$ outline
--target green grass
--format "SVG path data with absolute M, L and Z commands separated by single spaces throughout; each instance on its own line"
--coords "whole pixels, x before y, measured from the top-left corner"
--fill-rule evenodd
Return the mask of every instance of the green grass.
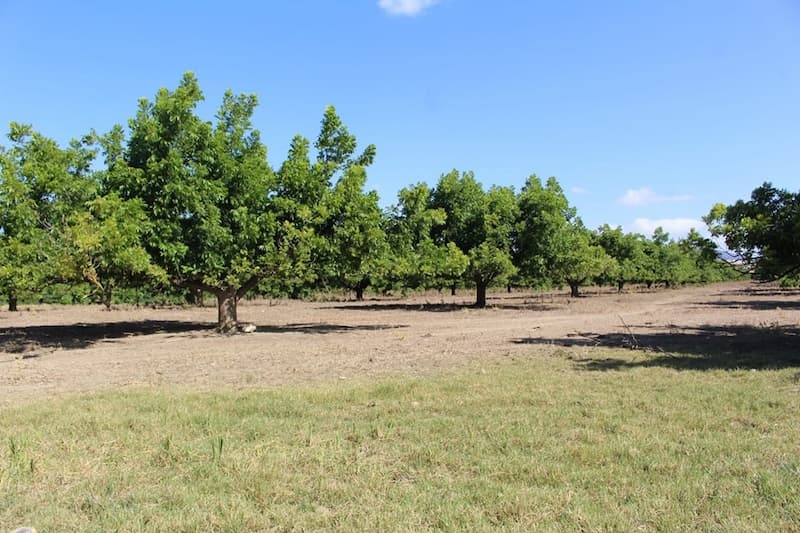
M 794 368 L 770 371 L 728 370 L 688 371 L 646 366 L 619 371 L 586 371 L 575 366 L 564 348 L 549 356 L 534 356 L 445 376 L 262 391 L 199 393 L 152 390 L 104 393 L 43 401 L 0 411 L 0 532 L 25 524 L 46 531 L 162 531 L 357 530 L 382 531 L 456 530 L 633 531 L 796 531 L 800 525 L 800 393 Z M 633 351 L 600 351 L 602 357 L 631 358 Z

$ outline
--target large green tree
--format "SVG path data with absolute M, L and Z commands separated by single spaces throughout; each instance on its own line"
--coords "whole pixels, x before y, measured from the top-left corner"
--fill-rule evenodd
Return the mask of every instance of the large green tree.
M 62 148 L 53 140 L 42 135 L 28 125 L 11 123 L 8 137 L 12 144 L 7 148 L 0 148 L 0 289 L 8 297 L 9 310 L 16 310 L 19 293 L 40 291 L 45 284 L 64 278 L 66 266 L 64 260 L 68 250 L 65 234 L 70 218 L 84 207 L 87 201 L 95 194 L 97 186 L 91 175 L 90 167 L 96 153 L 89 138 L 71 141 L 68 147 Z
M 393 281 L 401 283 L 404 288 L 442 289 L 455 283 L 464 275 L 469 263 L 469 259 L 454 242 L 441 240 L 437 243 L 433 234 L 446 223 L 447 215 L 444 209 L 433 207 L 431 201 L 433 192 L 427 184 L 420 183 L 401 189 L 398 193 L 398 204 L 390 209 L 386 225 L 392 260 L 389 271 Z
M 374 160 L 376 150 L 374 144 L 357 153 L 357 141 L 344 124 L 333 106 L 327 106 L 321 122 L 320 132 L 314 144 L 316 156 L 312 161 L 310 142 L 299 134 L 293 138 L 287 158 L 276 174 L 275 192 L 272 196 L 273 210 L 278 221 L 275 262 L 279 274 L 267 283 L 274 292 L 287 292 L 295 298 L 319 286 L 353 289 L 358 299 L 362 299 L 364 288 L 386 268 L 386 244 L 377 192 L 364 190 L 366 183 L 366 169 Z
M 739 200 L 732 205 L 716 204 L 704 219 L 713 236 L 724 238 L 728 251 L 735 256 L 733 262 L 739 267 L 752 274 L 758 280 L 769 281 L 800 274 L 800 193 L 774 187 L 771 183 L 767 182 L 753 190 L 749 200 Z
M 107 309 L 111 308 L 113 291 L 117 288 L 142 285 L 150 281 L 166 281 L 163 271 L 152 263 L 150 256 L 143 245 L 143 236 L 152 229 L 139 200 L 135 199 L 124 201 L 115 191 L 87 202 L 87 209 L 75 212 L 70 218 L 65 233 L 67 250 L 63 262 L 69 265 L 67 272 L 71 271 L 92 285 L 99 299 Z
M 318 237 L 316 254 L 320 260 L 318 264 L 319 279 L 328 284 L 354 291 L 358 300 L 363 299 L 364 290 L 373 280 L 382 276 L 388 267 L 388 249 L 378 197 L 376 191 L 365 191 L 366 181 L 366 168 L 373 163 L 376 153 L 375 145 L 370 144 L 361 153 L 357 153 L 357 139 L 345 126 L 333 106 L 328 106 L 324 113 L 319 134 L 314 145 L 317 150 L 317 157 L 311 169 L 313 183 L 319 183 L 325 186 L 325 191 L 320 200 L 320 212 L 315 230 Z
M 519 210 L 516 232 L 516 245 L 514 251 L 515 264 L 519 267 L 522 275 L 533 285 L 547 285 L 553 282 L 549 267 L 555 257 L 557 239 L 568 220 L 575 216 L 575 210 L 570 207 L 562 189 L 555 178 L 551 177 L 544 183 L 533 173 L 526 181 L 517 198 Z
M 218 329 L 223 332 L 233 332 L 237 326 L 237 302 L 264 277 L 275 271 L 274 257 L 277 220 L 270 208 L 269 196 L 275 179 L 267 163 L 266 150 L 250 120 L 258 102 L 256 96 L 226 92 L 214 123 L 202 120 L 195 111 L 203 96 L 195 75 L 187 72 L 175 90 L 160 89 L 154 100 L 141 99 L 136 116 L 129 121 L 130 133 L 124 155 L 125 170 L 109 174 L 109 187 L 123 199 L 140 201 L 151 229 L 145 236 L 146 248 L 153 260 L 177 286 L 198 289 L 215 295 L 218 306 Z
M 357 301 L 363 299 L 364 291 L 374 280 L 382 277 L 388 268 L 389 258 L 389 251 L 376 191 L 365 193 L 366 175 L 364 167 L 356 165 L 348 167 L 326 197 L 324 202 L 326 217 L 320 229 L 320 234 L 326 239 L 324 277 L 339 286 L 355 292 Z
M 435 230 L 436 241 L 441 245 L 452 241 L 470 260 L 465 274 L 476 286 L 476 307 L 486 307 L 486 290 L 494 284 L 502 284 L 517 271 L 511 259 L 511 236 L 516 215 L 516 206 L 513 190 L 501 187 L 495 187 L 485 191 L 472 172 L 460 173 L 454 170 L 441 177 L 431 197 L 431 207 L 443 210 L 446 216 L 445 224 Z

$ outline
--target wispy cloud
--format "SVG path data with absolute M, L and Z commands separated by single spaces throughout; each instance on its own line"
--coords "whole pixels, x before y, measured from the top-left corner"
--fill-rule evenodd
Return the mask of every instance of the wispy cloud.
M 619 204 L 630 206 L 644 206 L 658 203 L 687 201 L 693 198 L 691 195 L 662 195 L 658 194 L 651 189 L 645 188 L 627 190 L 623 196 L 618 199 Z
M 440 1 L 438 0 L 378 0 L 378 6 L 390 15 L 405 16 L 416 16 L 424 10 L 434 5 Z
M 575 194 L 582 195 L 589 194 L 590 192 L 589 190 L 583 187 L 578 186 L 574 186 L 570 188 L 570 191 Z
M 659 219 L 637 218 L 630 227 L 625 230 L 637 233 L 641 233 L 647 236 L 652 235 L 656 228 L 660 227 L 674 238 L 686 236 L 690 229 L 694 228 L 699 231 L 704 233 L 705 225 L 702 220 L 687 218 L 669 218 Z

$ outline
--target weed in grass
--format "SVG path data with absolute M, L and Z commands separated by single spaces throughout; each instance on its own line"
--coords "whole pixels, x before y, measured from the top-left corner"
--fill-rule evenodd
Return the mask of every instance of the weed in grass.
M 211 458 L 213 462 L 219 462 L 222 456 L 223 446 L 224 440 L 221 436 L 211 441 Z

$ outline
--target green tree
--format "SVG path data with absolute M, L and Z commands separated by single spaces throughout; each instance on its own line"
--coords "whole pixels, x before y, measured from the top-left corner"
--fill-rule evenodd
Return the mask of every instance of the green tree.
M 310 143 L 306 138 L 296 134 L 291 143 L 287 157 L 276 174 L 275 192 L 272 198 L 272 208 L 279 223 L 276 230 L 274 256 L 272 263 L 276 265 L 276 274 L 264 281 L 271 292 L 277 294 L 287 294 L 293 298 L 299 298 L 309 291 L 319 276 L 318 251 L 324 248 L 325 244 L 316 231 L 325 216 L 322 202 L 328 191 L 329 185 L 328 178 L 311 164 L 309 153 Z
M 116 192 L 89 201 L 86 210 L 76 212 L 70 219 L 65 234 L 69 247 L 68 258 L 71 270 L 78 273 L 94 287 L 106 309 L 110 309 L 114 288 L 135 286 L 154 280 L 166 281 L 164 272 L 153 264 L 149 255 L 143 246 L 142 236 L 150 230 L 150 224 L 139 199 L 123 201 Z
M 749 201 L 739 200 L 732 205 L 716 204 L 704 219 L 708 225 L 712 236 L 724 238 L 727 248 L 735 257 L 733 263 L 759 280 L 768 281 L 794 276 L 800 272 L 800 192 L 794 193 L 788 190 L 774 187 L 771 183 L 766 182 L 759 187 L 753 190 Z
M 610 275 L 619 268 L 618 264 L 602 247 L 595 243 L 592 233 L 583 226 L 575 208 L 570 205 L 561 187 L 555 178 L 550 177 L 544 185 L 535 174 L 529 177 L 518 198 L 519 211 L 516 233 L 515 258 L 525 276 L 535 284 L 542 285 L 568 283 L 573 297 L 579 296 L 579 287 L 586 282 L 595 278 Z
M 643 280 L 646 259 L 644 242 L 646 239 L 641 234 L 624 233 L 621 227 L 611 228 L 607 223 L 598 229 L 596 236 L 596 241 L 606 252 L 609 256 L 615 259 L 617 263 L 616 268 L 611 268 L 609 277 L 615 284 L 620 293 L 626 284 L 638 282 Z
M 678 245 L 683 253 L 692 264 L 694 272 L 691 281 L 705 283 L 734 279 L 740 276 L 738 272 L 718 257 L 716 244 L 711 239 L 704 237 L 698 232 L 693 227 L 684 239 L 678 240 Z
M 316 160 L 311 168 L 311 183 L 315 191 L 325 189 L 318 203 L 319 210 L 314 230 L 319 238 L 316 242 L 315 254 L 318 258 L 318 277 L 324 282 L 355 291 L 357 300 L 363 299 L 363 293 L 372 280 L 382 276 L 388 267 L 388 247 L 383 227 L 383 220 L 376 191 L 365 192 L 366 178 L 366 168 L 373 163 L 376 153 L 376 146 L 369 144 L 360 155 L 356 153 L 357 141 L 344 124 L 333 106 L 328 106 L 324 112 L 319 135 L 314 145 L 317 150 Z
M 486 307 L 486 289 L 494 284 L 504 283 L 508 277 L 517 273 L 510 256 L 513 225 L 516 215 L 516 205 L 512 189 L 498 187 L 485 191 L 472 172 L 460 174 L 456 169 L 442 176 L 431 196 L 431 207 L 443 210 L 446 215 L 445 224 L 434 230 L 434 241 L 440 244 L 453 243 L 470 259 L 466 274 L 476 287 L 476 307 Z
M 214 124 L 201 120 L 194 112 L 203 96 L 195 76 L 188 72 L 174 91 L 161 88 L 152 102 L 142 98 L 136 116 L 129 122 L 130 134 L 124 156 L 129 171 L 109 175 L 111 190 L 116 191 L 122 200 L 136 200 L 140 202 L 152 229 L 145 234 L 146 248 L 153 260 L 177 286 L 202 290 L 216 296 L 218 307 L 218 329 L 223 332 L 233 332 L 237 325 L 237 302 L 262 279 L 276 270 L 273 263 L 277 222 L 268 200 L 274 181 L 273 174 L 266 161 L 266 149 L 250 120 L 258 101 L 255 95 L 235 95 L 228 90 L 225 95 Z
M 464 275 L 470 260 L 452 241 L 436 243 L 434 235 L 445 223 L 447 216 L 444 209 L 432 207 L 432 196 L 433 192 L 427 184 L 419 183 L 413 186 L 402 189 L 398 192 L 398 204 L 389 211 L 387 223 L 387 235 L 391 251 L 392 280 L 402 283 L 404 288 L 435 288 L 440 290 L 457 282 Z
M 568 220 L 575 216 L 575 210 L 570 207 L 562 189 L 555 178 L 550 177 L 544 185 L 535 174 L 531 174 L 517 197 L 519 214 L 516 231 L 517 236 L 514 254 L 514 259 L 522 274 L 533 285 L 547 285 L 553 283 L 550 267 L 555 258 L 557 236 L 561 233 Z
M 16 310 L 19 293 L 40 291 L 45 284 L 58 280 L 65 266 L 61 262 L 65 252 L 64 234 L 69 218 L 83 207 L 96 189 L 96 184 L 90 177 L 90 165 L 95 156 L 89 139 L 72 140 L 67 148 L 60 148 L 56 142 L 34 131 L 31 126 L 11 122 L 8 137 L 12 145 L 8 148 L 0 148 L 0 268 L 0 288 L 8 298 L 9 310 Z
M 588 281 L 618 266 L 613 258 L 609 256 L 601 246 L 593 244 L 591 232 L 584 227 L 579 218 L 567 222 L 549 239 L 553 248 L 549 252 L 548 269 L 552 280 L 558 283 L 563 281 L 569 285 L 571 296 L 577 298 L 580 294 L 579 288 Z
M 325 210 L 327 215 L 320 233 L 328 244 L 325 263 L 326 278 L 331 279 L 339 286 L 355 291 L 357 300 L 363 300 L 364 291 L 374 279 L 382 277 L 388 268 L 388 245 L 382 223 L 382 216 L 376 191 L 364 193 L 363 188 L 366 183 L 366 173 L 363 167 L 356 165 L 347 167 L 343 175 L 325 198 Z

